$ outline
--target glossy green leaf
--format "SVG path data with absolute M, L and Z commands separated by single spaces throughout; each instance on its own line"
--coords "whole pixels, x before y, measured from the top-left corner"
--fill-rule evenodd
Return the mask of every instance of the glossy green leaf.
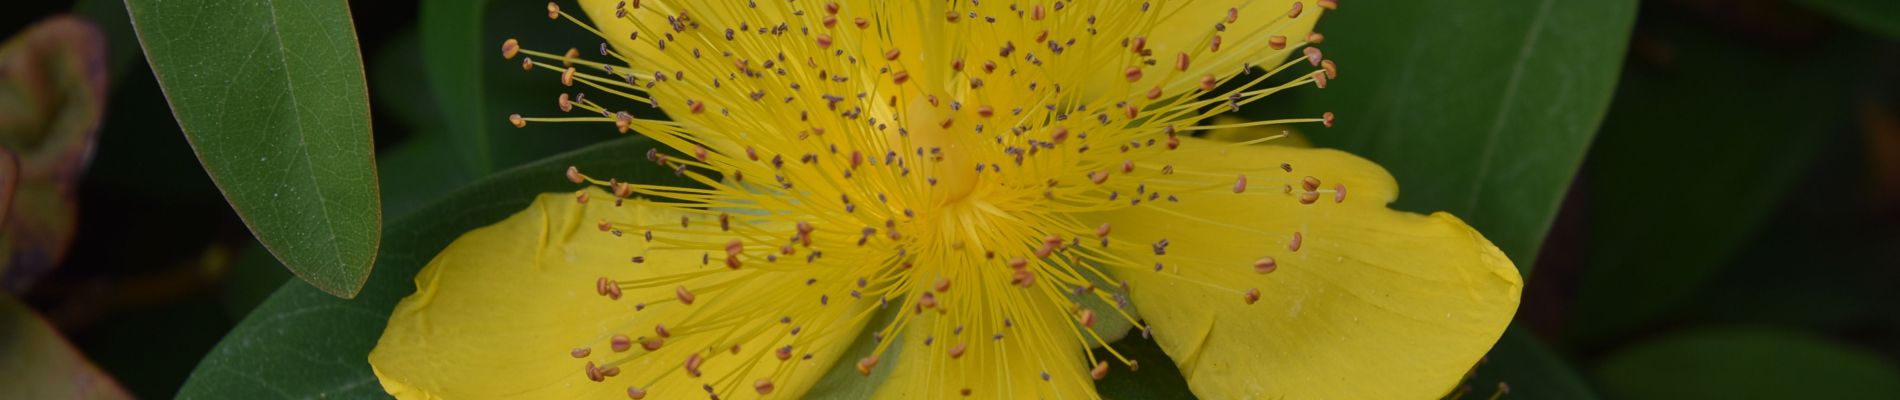
M 1631 62 L 1587 168 L 1591 190 L 1583 194 L 1591 211 L 1583 271 L 1569 338 L 1587 343 L 1608 339 L 1673 313 L 1734 259 L 1814 158 L 1818 148 L 1852 117 L 1854 93 L 1870 62 L 1866 42 L 1853 36 L 1791 45 L 1775 45 L 1733 36 L 1714 27 L 1677 24 L 1650 29 L 1638 40 L 1645 45 Z M 1747 88 L 1748 96 L 1734 96 L 1736 88 Z
M 10 297 L 0 294 L 0 354 L 7 355 L 0 358 L 0 376 L 0 398 L 19 399 L 132 399 L 131 395 L 125 391 L 108 375 L 101 371 L 72 346 L 52 325 L 21 303 Z
M 178 396 L 182 398 L 239 398 L 384 397 L 384 392 L 371 372 L 366 356 L 377 341 L 396 302 L 414 290 L 413 275 L 442 248 L 468 230 L 496 222 L 527 206 L 537 193 L 575 190 L 562 176 L 569 165 L 634 181 L 673 184 L 687 184 L 639 156 L 653 146 L 644 139 L 623 139 L 597 145 L 496 174 L 473 185 L 445 196 L 442 200 L 392 223 L 387 244 L 382 247 L 377 274 L 372 276 L 357 299 L 341 300 L 294 281 L 284 285 L 245 319 L 202 361 Z
M 1395 207 L 1415 211 L 1445 210 L 1454 213 L 1484 233 L 1527 273 L 1532 267 L 1543 238 L 1607 108 L 1635 15 L 1635 0 L 1560 1 L 1556 0 L 1376 0 L 1347 2 L 1324 18 L 1317 29 L 1327 35 L 1321 47 L 1326 57 L 1339 62 L 1339 78 L 1322 91 L 1295 90 L 1292 108 L 1264 104 L 1251 112 L 1262 119 L 1336 112 L 1338 123 L 1331 129 L 1311 128 L 1306 132 L 1318 147 L 1341 148 L 1376 161 L 1393 173 L 1404 192 Z
M 1783 331 L 1752 329 L 1732 329 L 1695 332 L 1670 336 L 1633 346 L 1612 356 L 1597 369 L 1595 375 L 1604 393 L 1614 398 L 1631 400 L 1696 398 L 1727 399 L 1900 399 L 1900 367 L 1870 351 L 1845 346 L 1820 337 Z
M 354 297 L 370 271 L 381 234 L 381 214 L 371 140 L 366 86 L 349 11 L 343 1 L 127 0 L 128 11 L 147 58 L 180 124 L 204 167 L 255 236 L 297 276 L 330 294 Z
M 1900 2 L 1889 0 L 1795 0 L 1815 9 L 1826 12 L 1843 21 L 1860 29 L 1894 38 L 1900 38 Z

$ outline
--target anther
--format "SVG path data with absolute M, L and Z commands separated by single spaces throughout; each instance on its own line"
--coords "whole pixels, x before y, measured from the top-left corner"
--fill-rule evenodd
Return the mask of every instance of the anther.
M 1200 88 L 1205 91 L 1212 91 L 1217 87 L 1218 79 L 1209 73 L 1208 75 L 1204 75 L 1200 81 Z
M 1329 10 L 1337 10 L 1338 5 L 1336 0 L 1319 0 L 1315 3 L 1320 7 Z
M 591 349 L 586 347 L 578 347 L 570 350 L 570 356 L 577 359 L 582 358 L 588 357 L 591 353 Z
M 1011 284 L 1021 287 L 1026 288 L 1032 287 L 1036 281 L 1035 274 L 1024 268 L 1019 268 L 1014 271 Z
M 830 35 L 821 33 L 816 36 L 816 44 L 822 49 L 828 49 L 832 43 L 832 39 Z
M 901 54 L 900 49 L 894 48 L 887 51 L 883 54 L 884 58 L 888 61 L 893 61 L 897 59 Z
M 662 324 L 655 324 L 655 334 L 662 338 L 667 338 L 671 336 L 670 331 Z
M 1322 60 L 1320 66 L 1325 70 L 1327 78 L 1332 79 L 1336 79 L 1338 69 L 1336 63 L 1331 60 Z
M 1263 257 L 1255 261 L 1253 264 L 1254 271 L 1261 274 L 1267 274 L 1277 270 L 1277 263 L 1274 258 L 1269 256 L 1267 257 Z
M 1246 304 L 1250 305 L 1255 303 L 1259 300 L 1260 296 L 1259 290 L 1256 288 L 1249 288 L 1243 295 L 1243 299 Z
M 1058 126 L 1053 128 L 1053 131 L 1051 135 L 1051 141 L 1055 144 L 1061 144 L 1066 140 L 1069 135 L 1069 131 L 1066 127 Z
M 1313 191 L 1317 190 L 1321 182 L 1317 178 L 1310 176 L 1305 176 L 1301 181 L 1301 187 L 1306 191 Z
M 877 356 L 873 355 L 868 357 L 861 358 L 856 364 L 856 369 L 861 376 L 868 376 L 870 373 L 872 368 L 874 368 L 879 361 Z
M 509 119 L 510 123 L 517 128 L 524 128 L 527 122 L 520 114 L 510 114 Z
M 642 400 L 647 396 L 647 392 L 643 389 L 636 387 L 629 386 L 627 389 L 627 394 L 630 399 L 637 400 Z
M 1335 203 L 1342 203 L 1345 199 L 1347 194 L 1347 190 L 1344 184 L 1342 183 L 1334 185 L 1334 197 Z
M 1101 380 L 1105 378 L 1108 372 L 1108 365 L 1106 361 L 1098 361 L 1094 367 L 1090 371 L 1090 375 L 1093 380 Z
M 563 57 L 562 62 L 564 66 L 572 66 L 575 59 L 579 58 L 580 54 L 576 48 L 570 48 L 564 53 Z
M 1242 175 L 1238 175 L 1236 180 L 1233 186 L 1233 192 L 1237 194 L 1244 192 L 1247 187 L 1247 178 L 1244 174 Z
M 691 305 L 695 299 L 695 295 L 689 291 L 685 286 L 678 286 L 676 289 L 676 297 L 682 304 Z
M 1318 67 L 1323 59 L 1323 53 L 1318 47 L 1305 47 L 1303 52 L 1309 63 L 1313 66 Z
M 615 125 L 618 132 L 624 134 L 629 130 L 632 120 L 632 116 L 626 112 L 622 111 L 615 114 Z
M 561 76 L 561 82 L 563 86 L 572 86 L 574 78 L 576 71 L 574 67 L 567 67 L 563 72 Z
M 774 387 L 773 383 L 769 379 L 761 378 L 754 382 L 754 388 L 757 393 L 761 395 L 765 395 L 769 394 L 773 391 Z
M 583 204 L 587 203 L 590 198 L 588 192 L 583 191 L 576 193 L 576 203 Z
M 521 64 L 522 71 L 531 71 L 535 65 L 531 58 L 525 58 L 525 56 Z
M 604 381 L 605 376 L 603 375 L 601 370 L 596 366 L 594 362 L 590 361 L 584 367 L 584 373 L 587 378 L 592 381 L 599 382 Z
M 939 277 L 935 282 L 934 287 L 937 292 L 944 292 L 948 290 L 951 286 L 951 281 L 946 277 Z
M 701 376 L 700 367 L 703 361 L 703 357 L 698 353 L 692 353 L 685 361 L 683 366 L 686 372 L 691 376 L 696 378 Z
M 1096 315 L 1093 310 L 1085 308 L 1081 310 L 1079 318 L 1081 324 L 1086 328 L 1092 328 L 1096 321 Z
M 1213 35 L 1210 41 L 1209 50 L 1211 52 L 1218 52 L 1222 43 L 1221 36 L 1217 35 Z
M 1302 14 L 1303 8 L 1303 3 L 1299 2 L 1294 2 L 1291 8 L 1286 15 L 1288 19 L 1298 18 Z
M 1106 238 L 1111 232 L 1111 225 L 1108 223 L 1104 223 L 1095 228 L 1095 234 L 1097 237 Z
M 628 336 L 617 334 L 610 339 L 611 348 L 616 352 L 623 352 L 629 350 L 631 347 L 631 340 Z
M 1300 232 L 1294 232 L 1290 241 L 1287 246 L 1290 251 L 1298 251 L 1302 245 L 1303 239 L 1303 234 Z
M 641 342 L 641 347 L 645 350 L 650 352 L 652 351 L 656 351 L 664 346 L 665 339 L 659 338 L 651 338 L 653 339 L 648 339 Z
M 1161 86 L 1155 86 L 1150 89 L 1146 94 L 1146 98 L 1149 100 L 1155 100 L 1159 98 L 1163 93 Z
M 948 350 L 948 354 L 952 359 L 956 359 L 961 357 L 966 351 L 967 345 L 966 343 L 959 343 L 952 347 Z
M 775 350 L 775 357 L 781 361 L 786 361 L 791 358 L 793 349 L 791 345 L 786 345 Z
M 1286 47 L 1287 39 L 1285 36 L 1279 35 L 1273 35 L 1268 38 L 1269 49 L 1277 50 L 1281 50 Z
M 1299 197 L 1298 200 L 1300 204 L 1309 205 L 1318 201 L 1319 195 L 1317 192 L 1302 192 Z
M 559 109 L 565 112 L 571 112 L 573 104 L 570 102 L 570 98 L 568 93 L 561 93 L 558 98 L 558 102 L 557 102 Z
M 1318 32 L 1309 32 L 1306 38 L 1306 42 L 1310 44 L 1321 44 L 1324 40 L 1324 35 Z
M 552 20 L 558 19 L 560 15 L 560 7 L 554 2 L 550 1 L 547 5 L 547 14 L 549 19 Z
M 1325 89 L 1327 86 L 1329 78 L 1325 71 L 1315 71 L 1310 74 L 1313 78 L 1316 87 L 1320 89 Z
M 1190 64 L 1189 55 L 1185 52 L 1179 52 L 1175 61 L 1175 68 L 1179 71 L 1186 71 Z
M 506 40 L 505 40 L 502 46 L 502 54 L 505 59 L 512 59 L 519 54 L 520 47 L 517 39 L 511 38 Z
M 1322 116 L 1324 127 L 1330 128 L 1334 126 L 1335 117 L 1332 112 L 1325 112 Z

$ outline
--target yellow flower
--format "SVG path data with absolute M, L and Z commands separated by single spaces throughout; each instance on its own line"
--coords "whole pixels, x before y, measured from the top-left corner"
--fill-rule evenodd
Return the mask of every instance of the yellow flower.
M 1311 27 L 1331 0 L 1197 1 L 691 1 L 582 0 L 588 24 L 549 4 L 549 18 L 573 20 L 604 38 L 602 63 L 505 42 L 504 56 L 592 89 L 596 96 L 562 96 L 560 106 L 583 117 L 510 119 L 514 124 L 591 120 L 643 135 L 672 150 L 645 156 L 702 186 L 671 187 L 604 179 L 570 168 L 568 178 L 593 188 L 543 196 L 526 211 L 457 239 L 416 277 L 418 292 L 401 302 L 370 359 L 385 389 L 402 398 L 800 397 L 836 370 L 871 397 L 1089 398 L 1111 363 L 1164 362 L 1124 358 L 1109 343 L 1131 330 L 1153 337 L 1185 375 L 1194 394 L 1208 398 L 1427 398 L 1446 393 L 1494 342 L 1515 311 L 1522 282 L 1500 250 L 1455 217 L 1389 211 L 1398 187 L 1380 166 L 1342 152 L 1289 147 L 1217 142 L 1189 137 L 1187 132 L 1292 123 L 1332 125 L 1332 115 L 1264 122 L 1212 122 L 1214 116 L 1284 89 L 1325 84 L 1338 70 L 1317 51 Z M 671 120 L 636 119 L 626 108 L 664 109 Z M 1097 359 L 1091 346 L 1105 347 L 1112 356 Z M 631 100 L 598 102 L 604 93 Z

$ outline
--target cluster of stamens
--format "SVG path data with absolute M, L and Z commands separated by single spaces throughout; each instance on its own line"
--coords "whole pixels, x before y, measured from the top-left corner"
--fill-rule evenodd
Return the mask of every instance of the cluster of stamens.
M 1285 89 L 1311 84 L 1322 89 L 1338 75 L 1337 65 L 1313 46 L 1325 38 L 1316 32 L 1291 38 L 1278 33 L 1309 11 L 1302 1 L 1283 13 L 1247 16 L 1231 8 L 1211 26 L 1158 26 L 1165 8 L 1145 2 L 1056 1 L 1021 5 L 990 1 L 952 1 L 939 27 L 893 26 L 907 5 L 793 1 L 650 4 L 627 0 L 589 25 L 549 3 L 549 19 L 567 19 L 605 38 L 607 23 L 629 30 L 598 47 L 607 62 L 586 60 L 577 48 L 558 53 L 533 51 L 510 38 L 501 52 L 526 70 L 554 70 L 563 86 L 581 86 L 668 112 L 671 121 L 639 118 L 577 92 L 555 99 L 567 117 L 508 117 L 515 127 L 544 122 L 611 122 L 620 133 L 637 132 L 670 151 L 649 151 L 646 159 L 701 186 L 675 187 L 597 178 L 570 167 L 566 179 L 610 191 L 611 200 L 576 194 L 576 200 L 665 208 L 687 216 L 675 221 L 597 221 L 600 232 L 640 243 L 629 268 L 649 268 L 662 260 L 700 265 L 637 278 L 600 277 L 590 284 L 609 301 L 633 302 L 638 313 L 669 307 L 665 320 L 634 316 L 636 326 L 571 350 L 590 381 L 613 381 L 633 361 L 666 354 L 678 368 L 637 373 L 626 394 L 639 400 L 661 379 L 697 379 L 715 362 L 734 372 L 702 384 L 713 398 L 742 391 L 747 379 L 760 396 L 801 368 L 833 337 L 874 321 L 875 350 L 855 361 L 858 372 L 870 376 L 901 333 L 909 356 L 952 362 L 988 352 L 1055 352 L 1098 344 L 1131 369 L 1139 365 L 1108 345 L 1100 321 L 1121 318 L 1146 335 L 1150 330 L 1128 310 L 1128 285 L 1109 270 L 1178 274 L 1181 268 L 1244 268 L 1270 275 L 1300 250 L 1303 232 L 1286 232 L 1276 249 L 1247 265 L 1205 265 L 1171 259 L 1168 239 L 1139 243 L 1118 238 L 1112 225 L 1084 223 L 1080 215 L 1140 207 L 1164 211 L 1210 196 L 1274 196 L 1303 205 L 1346 202 L 1346 185 L 1299 173 L 1289 164 L 1262 171 L 1204 171 L 1167 164 L 1160 156 L 1183 149 L 1181 135 L 1216 129 L 1301 123 L 1334 124 L 1331 112 L 1318 117 L 1222 124 L 1202 122 Z M 1205 29 L 1198 45 L 1162 50 L 1143 33 L 1165 29 Z M 745 293 L 746 281 L 759 279 L 803 282 L 781 293 Z M 928 30 L 958 43 L 913 43 L 892 38 L 900 30 Z M 1262 297 L 1259 289 L 1203 281 L 1250 305 Z M 1243 17 L 1272 19 L 1247 33 L 1230 28 Z M 1040 365 L 1024 372 L 1042 383 L 1063 377 Z M 1089 376 L 1102 379 L 1109 363 L 1088 354 Z M 1286 82 L 1268 85 L 1269 78 L 1299 66 L 1311 69 Z M 1053 311 L 1073 324 L 1042 324 Z M 693 337 L 696 347 L 672 351 L 678 341 Z M 971 395 L 972 386 L 951 384 L 952 392 Z M 1207 70 L 1208 65 L 1240 65 L 1235 71 Z M 1247 146 L 1285 135 L 1219 146 Z M 1332 10 L 1334 0 L 1316 0 L 1313 5 Z M 1114 308 L 1084 307 L 1089 298 Z

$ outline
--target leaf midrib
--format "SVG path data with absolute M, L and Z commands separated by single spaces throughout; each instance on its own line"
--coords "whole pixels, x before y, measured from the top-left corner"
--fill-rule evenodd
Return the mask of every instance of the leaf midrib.
M 1521 92 L 1520 85 L 1528 62 L 1542 36 L 1543 27 L 1550 13 L 1555 0 L 1543 0 L 1525 33 L 1516 59 L 1513 63 L 1511 73 L 1507 81 L 1491 126 L 1486 132 L 1474 176 L 1480 177 L 1475 180 L 1462 210 L 1469 211 L 1476 210 L 1484 194 L 1483 189 L 1490 179 L 1486 179 L 1494 163 L 1498 138 L 1516 104 L 1515 98 Z
M 288 45 L 284 43 L 278 7 L 279 0 L 265 0 L 271 20 L 269 26 L 272 38 L 277 44 L 277 55 L 284 66 L 282 74 L 291 105 L 292 122 L 295 126 L 291 131 L 297 139 L 298 160 L 312 173 L 312 189 L 315 193 L 315 199 L 318 204 L 317 209 L 323 222 L 321 234 L 327 237 L 326 243 L 331 251 L 327 253 L 337 265 L 348 268 L 343 258 L 336 233 L 335 222 L 331 217 L 327 198 L 320 183 L 316 182 L 317 167 L 311 160 L 301 105 L 291 69 L 293 66 L 288 57 Z M 307 280 L 315 280 L 299 269 L 291 268 L 296 275 Z M 271 250 L 274 255 L 276 250 Z

